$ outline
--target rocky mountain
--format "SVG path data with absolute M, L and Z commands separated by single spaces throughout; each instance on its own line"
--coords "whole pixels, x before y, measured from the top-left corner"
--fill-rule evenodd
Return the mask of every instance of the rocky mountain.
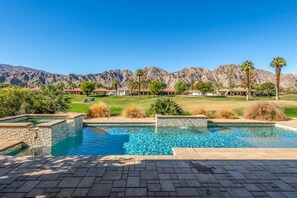
M 39 72 L 48 73 L 44 71 L 31 68 L 22 66 L 14 66 L 6 64 L 0 64 L 0 73 L 7 73 L 5 72 L 11 73 L 26 72 L 36 72 L 41 71 Z
M 84 75 L 76 74 L 63 75 L 50 73 L 25 67 L 6 65 L 1 64 L 0 67 L 0 83 L 17 85 L 24 82 L 31 86 L 35 86 L 39 83 L 44 83 L 48 81 L 53 83 L 57 83 L 61 82 L 66 84 L 70 81 L 77 85 L 86 80 L 99 83 L 106 86 L 110 86 L 114 78 L 115 79 L 119 79 L 121 87 L 127 86 L 127 81 L 131 78 L 137 79 L 132 71 L 128 70 L 111 70 L 100 73 Z M 213 82 L 214 83 L 222 83 L 227 88 L 227 77 L 229 69 L 232 68 L 234 72 L 233 78 L 236 85 L 240 85 L 242 81 L 244 73 L 240 69 L 240 65 L 230 64 L 220 66 L 212 71 L 204 68 L 196 67 L 189 67 L 179 71 L 173 72 L 169 72 L 157 67 L 149 67 L 143 68 L 146 74 L 148 81 L 156 80 L 160 80 L 166 83 L 168 87 L 173 87 L 177 81 L 182 81 L 188 84 L 190 84 L 191 79 L 194 79 L 196 82 L 200 80 Z M 281 87 L 286 88 L 297 88 L 297 74 L 283 74 L 281 78 Z M 258 69 L 255 71 L 256 75 L 256 79 L 257 83 L 271 82 L 275 82 L 275 77 L 273 73 L 263 70 Z

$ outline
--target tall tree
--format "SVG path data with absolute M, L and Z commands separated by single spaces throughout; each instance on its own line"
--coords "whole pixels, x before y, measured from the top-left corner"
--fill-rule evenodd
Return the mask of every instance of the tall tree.
M 206 94 L 214 91 L 213 84 L 210 82 L 204 82 L 200 80 L 199 82 L 195 84 L 195 89 L 201 92 L 203 94 L 201 95 L 206 95 Z
M 160 81 L 156 80 L 155 80 L 151 82 L 149 86 L 150 93 L 154 95 L 154 96 L 159 95 L 163 88 L 164 89 L 166 86 L 166 84 Z
M 194 89 L 195 81 L 192 77 L 190 80 L 190 85 L 192 92 Z
M 175 92 L 177 94 L 182 94 L 186 91 L 187 87 L 185 83 L 180 81 L 176 82 L 174 86 Z
M 142 69 L 138 69 L 136 72 L 136 76 L 138 77 L 138 97 L 140 97 L 140 93 L 141 83 L 141 79 L 144 75 L 144 71 Z
M 276 100 L 279 100 L 280 83 L 281 68 L 284 66 L 288 65 L 287 64 L 285 59 L 281 57 L 275 57 L 270 64 L 271 67 L 275 68 L 276 74 L 275 73 L 276 77 L 276 84 L 275 82 L 276 90 Z
M 230 68 L 229 66 L 227 74 L 228 87 L 231 92 L 232 90 L 235 86 L 234 79 L 234 70 L 231 66 Z
M 133 95 L 135 89 L 137 89 L 137 82 L 131 78 L 128 80 L 128 81 L 127 85 L 130 91 L 130 94 Z
M 115 78 L 112 82 L 112 86 L 115 90 L 116 91 L 115 95 L 117 96 L 118 89 L 119 81 L 116 79 Z
M 80 86 L 81 90 L 88 96 L 92 93 L 95 88 L 95 84 L 93 82 L 87 81 L 83 81 Z
M 245 71 L 245 81 L 246 81 L 245 83 L 247 88 L 247 92 L 246 97 L 248 101 L 251 94 L 251 87 L 250 83 L 251 85 L 250 76 L 251 72 L 254 68 L 254 65 L 252 61 L 247 60 L 243 62 L 241 66 L 241 70 L 244 71 Z

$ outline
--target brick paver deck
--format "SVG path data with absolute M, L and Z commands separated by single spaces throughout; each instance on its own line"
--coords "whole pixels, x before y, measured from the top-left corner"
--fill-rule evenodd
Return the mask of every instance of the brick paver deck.
M 162 157 L 154 156 L 149 157 L 137 156 L 101 156 L 63 157 L 38 156 L 34 157 L 0 157 L 0 195 L 4 197 L 61 197 L 70 196 L 77 197 L 81 196 L 108 197 L 124 196 L 133 197 L 239 197 L 297 197 L 297 160 L 197 160 L 189 159 L 185 160 L 171 159 L 170 158 L 161 160 Z

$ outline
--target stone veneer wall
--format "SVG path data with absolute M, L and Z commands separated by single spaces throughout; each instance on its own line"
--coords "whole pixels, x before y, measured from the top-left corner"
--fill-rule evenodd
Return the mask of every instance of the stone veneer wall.
M 0 140 L 3 141 L 7 142 L 10 141 L 17 141 L 24 142 L 27 144 L 31 144 L 33 139 L 34 139 L 34 134 L 32 126 L 34 126 L 32 124 L 28 123 L 2 123 L 0 129 Z
M 21 141 L 30 146 L 37 147 L 43 146 L 48 147 L 46 146 L 51 146 L 66 138 L 70 135 L 82 129 L 83 125 L 83 115 L 79 115 L 71 116 L 65 115 L 66 120 L 56 120 L 51 122 L 45 123 L 40 124 L 35 127 L 30 123 L 3 123 L 2 124 L 0 120 L 0 141 Z M 17 120 L 21 119 L 18 115 L 16 118 Z M 40 117 L 45 116 L 44 114 Z M 31 115 L 26 115 L 29 116 Z
M 82 129 L 83 127 L 83 116 L 81 115 L 77 115 L 79 116 L 70 117 L 66 119 L 68 120 L 58 121 L 37 125 L 39 129 L 38 132 L 38 139 L 35 143 L 34 146 L 51 146 L 65 139 L 71 135 L 72 134 Z
M 156 118 L 156 126 L 170 126 L 189 127 L 206 127 L 208 126 L 208 122 L 207 117 L 202 115 L 194 116 L 163 116 L 157 115 Z

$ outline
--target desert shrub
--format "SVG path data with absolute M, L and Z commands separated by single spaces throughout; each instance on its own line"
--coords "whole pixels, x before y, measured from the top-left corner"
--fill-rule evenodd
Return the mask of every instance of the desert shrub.
M 123 117 L 128 118 L 141 118 L 145 117 L 145 114 L 142 108 L 138 107 L 128 107 L 125 109 L 124 110 L 122 114 Z
M 213 116 L 206 108 L 202 107 L 199 107 L 195 109 L 190 113 L 193 115 L 204 115 L 208 117 L 209 118 L 213 118 Z
M 287 118 L 282 110 L 278 105 L 274 103 L 264 102 L 260 102 L 253 105 L 246 109 L 244 117 L 248 119 L 252 119 L 270 121 L 282 121 L 287 120 Z
M 161 99 L 157 99 L 151 106 L 149 110 L 149 114 L 153 114 L 153 115 L 157 114 L 166 115 L 182 115 L 184 111 L 182 109 L 179 104 L 178 104 L 171 98 L 159 98 Z
M 50 83 L 41 86 L 41 92 L 39 93 L 41 96 L 35 98 L 35 100 L 39 100 L 35 104 L 37 109 L 39 109 L 43 112 L 34 112 L 37 113 L 49 113 L 53 114 L 57 112 L 66 112 L 69 108 L 70 99 L 67 96 L 63 91 L 63 86 L 59 85 L 54 85 Z
M 230 109 L 221 109 L 216 113 L 216 117 L 226 119 L 235 119 L 236 117 L 235 118 L 235 113 Z
M 102 103 L 95 104 L 90 107 L 88 111 L 88 116 L 94 118 L 110 117 L 110 108 L 105 103 L 101 102 Z
M 21 111 L 21 107 L 24 101 L 24 100 L 26 93 L 23 91 L 17 88 L 11 87 L 7 87 L 9 88 L 1 89 L 0 92 L 0 117 L 11 116 L 13 116 L 17 114 Z

